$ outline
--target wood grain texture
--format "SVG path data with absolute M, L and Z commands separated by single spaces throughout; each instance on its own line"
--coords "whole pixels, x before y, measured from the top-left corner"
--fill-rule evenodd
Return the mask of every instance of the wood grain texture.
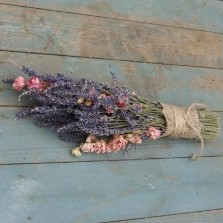
M 143 159 L 166 158 L 189 157 L 194 153 L 199 152 L 200 146 L 199 142 L 188 140 L 159 139 L 158 141 L 152 141 L 148 140 L 143 142 L 142 144 L 132 148 L 128 153 L 124 154 L 123 152 L 106 154 L 85 154 L 84 152 L 80 158 L 76 158 L 70 154 L 70 151 L 76 144 L 63 142 L 49 129 L 36 126 L 34 121 L 26 119 L 19 120 L 15 120 L 16 108 L 0 108 L 0 121 L 1 125 L 0 134 L 0 164 L 27 163 L 59 162 L 70 162 L 91 161 L 114 160 L 128 160 Z M 204 156 L 223 156 L 223 151 L 222 147 L 223 141 L 223 137 L 221 134 L 215 142 L 206 142 L 204 146 Z M 223 115 L 221 112 L 221 120 L 223 120 Z M 188 159 L 188 163 L 192 160 Z
M 114 61 L 80 58 L 55 56 L 20 53 L 0 52 L 0 59 L 1 63 L 0 70 L 0 78 L 1 80 L 7 77 L 21 75 L 21 71 L 11 63 L 9 61 L 10 58 L 18 63 L 32 68 L 41 73 L 63 73 L 74 78 L 81 78 L 83 77 L 110 84 L 111 79 L 110 70 L 117 74 L 118 80 L 130 89 L 147 98 L 181 106 L 188 106 L 193 103 L 196 102 L 207 104 L 211 110 L 223 111 L 223 70 L 217 69 L 195 68 L 180 66 L 159 65 L 144 63 Z M 17 99 L 19 94 L 11 89 L 11 86 L 0 81 L 0 105 L 12 106 L 13 105 L 18 105 Z M 27 100 L 23 100 L 22 105 L 27 104 Z
M 176 215 L 151 218 L 142 219 L 136 220 L 132 220 L 113 222 L 114 223 L 168 223 L 189 223 L 187 222 L 196 223 L 205 223 L 203 222 L 210 223 L 222 223 L 223 221 L 223 210 L 215 210 L 211 211 L 208 211 L 192 213 L 184 214 L 180 214 Z
M 162 1 L 164 0 L 139 0 L 141 1 L 133 0 L 124 1 L 114 0 L 74 0 L 76 1 L 68 0 L 57 0 L 55 5 L 55 1 L 51 0 L 46 1 L 42 0 L 35 1 L 31 0 L 0 0 L 1 3 L 12 4 L 21 6 L 32 7 L 68 12 L 84 14 L 128 20 L 150 23 L 172 26 L 204 30 L 219 32 L 223 33 L 223 25 L 221 21 L 223 20 L 223 5 L 221 1 L 215 0 L 210 1 L 198 0 L 186 0 L 180 1 L 168 0 Z
M 84 57 L 104 58 L 104 59 L 136 61 L 156 63 L 209 67 L 218 68 L 223 68 L 223 35 L 215 33 L 182 29 L 180 28 L 169 27 L 118 20 L 81 15 L 50 11 L 29 8 L 1 5 L 1 13 L 0 17 L 1 23 L 0 29 L 1 37 L 0 50 L 12 51 L 33 52 L 43 54 L 54 54 Z
M 12 165 L 1 166 L 0 171 L 0 178 L 5 180 L 0 186 L 2 193 L 0 201 L 0 221 L 6 223 L 24 223 L 31 219 L 35 223 L 43 222 L 54 223 L 71 222 L 79 223 L 104 222 L 127 219 L 149 217 L 170 214 L 184 213 L 205 210 L 223 208 L 223 198 L 222 194 L 223 178 L 223 157 L 217 157 L 213 158 L 203 158 L 196 162 L 192 162 L 187 159 L 179 159 L 112 162 L 90 162 L 62 164 Z
M 77 78 L 83 77 L 106 83 L 110 82 L 109 69 L 116 73 L 120 82 L 145 97 L 179 105 L 189 105 L 194 102 L 206 103 L 212 110 L 218 110 L 223 123 L 223 26 L 222 1 L 182 0 L 184 1 L 163 0 L 138 1 L 98 0 L 72 1 L 68 0 L 28 1 L 0 0 L 0 33 L 1 37 L 0 48 L 0 79 L 22 73 L 7 60 L 14 59 L 17 63 L 32 67 L 40 72 L 65 73 L 69 76 Z M 121 152 L 117 154 L 83 154 L 78 160 L 70 155 L 70 149 L 75 145 L 61 141 L 48 129 L 35 126 L 33 121 L 28 119 L 18 120 L 14 119 L 18 106 L 17 100 L 18 94 L 12 91 L 10 85 L 0 83 L 0 180 L 0 222 L 9 223 L 39 222 L 56 223 L 94 223 L 116 221 L 143 223 L 185 222 L 222 222 L 223 211 L 216 211 L 188 214 L 183 213 L 217 209 L 223 209 L 222 187 L 223 183 L 223 134 L 215 142 L 205 143 L 204 157 L 195 162 L 188 159 L 192 154 L 199 151 L 200 144 L 195 141 L 162 139 L 155 142 L 147 141 L 125 155 Z M 12 4 L 21 6 L 11 6 L 6 4 Z M 129 221 L 126 219 L 142 219 Z

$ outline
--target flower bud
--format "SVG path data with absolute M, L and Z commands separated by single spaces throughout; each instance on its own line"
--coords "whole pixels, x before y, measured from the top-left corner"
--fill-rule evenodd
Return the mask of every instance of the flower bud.
M 86 100 L 85 102 L 85 106 L 91 106 L 92 102 L 90 100 Z
M 80 157 L 81 155 L 80 148 L 78 147 L 76 147 L 71 150 L 71 154 L 77 157 Z
M 77 104 L 82 104 L 84 102 L 84 98 L 80 98 L 77 100 Z
M 133 137 L 133 134 L 130 134 L 130 133 L 126 135 L 126 138 L 130 138 Z
M 106 98 L 106 94 L 100 94 L 98 98 L 98 99 L 102 99 Z

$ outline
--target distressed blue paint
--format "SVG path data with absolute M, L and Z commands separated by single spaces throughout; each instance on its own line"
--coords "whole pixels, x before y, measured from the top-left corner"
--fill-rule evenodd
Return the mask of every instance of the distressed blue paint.
M 143 22 L 180 27 L 204 30 L 223 33 L 223 26 L 222 22 L 223 18 L 223 5 L 221 1 L 217 0 L 208 1 L 200 0 L 185 0 L 181 1 L 169 0 L 147 0 L 139 0 L 141 1 L 133 0 L 124 1 L 114 0 L 74 0 L 76 1 L 68 0 L 57 0 L 56 3 L 52 0 L 45 1 L 43 0 L 34 1 L 30 0 L 28 1 L 22 0 L 18 1 L 14 0 L 0 0 L 1 3 L 13 4 L 23 6 L 42 8 L 77 13 L 121 19 Z
M 0 202 L 0 218 L 1 222 L 8 223 L 14 222 L 19 223 L 24 223 L 30 216 L 33 223 L 46 222 L 50 223 L 73 222 L 77 223 L 80 222 L 106 222 L 111 221 L 155 216 L 222 208 L 223 204 L 222 194 L 223 178 L 222 157 L 216 157 L 214 158 L 203 158 L 196 162 L 189 161 L 188 159 L 177 159 L 133 161 L 87 162 L 81 163 L 59 164 L 15 165 L 1 166 L 0 171 L 0 178 L 4 179 L 4 183 L 0 185 L 0 191 L 2 191 Z
M 107 18 L 93 17 L 82 15 L 43 10 L 2 5 L 0 14 L 2 22 L 0 29 L 1 35 L 0 50 L 31 52 L 45 54 L 54 54 L 76 56 L 82 57 L 134 61 L 170 64 L 219 68 L 223 68 L 223 54 L 221 49 L 223 48 L 223 37 L 221 34 L 170 27 L 134 22 L 115 20 Z

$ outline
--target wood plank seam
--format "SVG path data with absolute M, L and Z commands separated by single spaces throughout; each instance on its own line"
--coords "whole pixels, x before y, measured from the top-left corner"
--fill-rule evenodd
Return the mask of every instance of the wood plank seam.
M 5 163 L 1 164 L 0 162 L 0 166 L 4 166 L 23 165 L 42 165 L 59 164 L 68 164 L 75 163 L 73 164 L 82 163 L 98 163 L 107 162 L 105 163 L 112 162 L 125 162 L 134 161 L 159 160 L 170 160 L 185 159 L 190 161 L 190 162 L 194 162 L 192 161 L 191 161 L 191 157 L 183 157 L 177 156 L 179 157 L 169 157 L 151 158 L 146 158 L 146 156 L 143 160 L 143 158 L 125 159 L 112 159 L 104 160 L 102 159 L 92 160 L 70 161 L 57 161 L 39 162 L 35 162 L 13 163 Z M 212 156 L 204 154 L 200 159 L 205 158 L 218 158 L 223 157 L 223 155 L 212 155 Z
M 198 213 L 202 213 L 214 211 L 222 211 L 223 209 L 221 208 L 217 209 L 211 209 L 199 211 L 193 212 L 185 212 L 173 214 L 165 215 L 153 216 L 149 217 L 135 218 L 129 219 L 125 219 L 117 221 L 113 221 L 101 222 L 97 222 L 100 223 L 126 223 L 124 222 L 128 223 L 132 223 L 127 221 L 133 221 L 135 222 L 133 223 L 138 223 L 136 222 L 135 221 L 150 219 L 157 218 L 159 218 L 171 216 L 177 216 L 175 217 L 182 215 Z
M 195 65 L 177 64 L 157 62 L 151 62 L 136 60 L 132 60 L 113 58 L 96 57 L 88 56 L 82 56 L 65 54 L 61 54 L 45 53 L 36 52 L 28 51 L 9 50 L 6 49 L 0 49 L 0 52 L 18 53 L 30 54 L 41 55 L 55 56 L 64 57 L 65 57 L 89 59 L 101 60 L 110 61 L 116 61 L 127 62 L 138 63 L 147 64 L 162 65 L 166 65 L 184 67 L 188 67 L 201 68 L 205 68 L 219 70 L 223 70 L 223 67 L 202 66 L 196 65 Z
M 193 66 L 223 68 L 222 53 L 221 49 L 223 42 L 223 35 L 200 31 L 193 31 L 184 29 L 167 27 L 161 27 L 156 25 L 142 24 L 124 21 L 115 21 L 110 19 L 94 18 L 81 15 L 71 15 L 41 10 L 24 8 L 2 5 L 2 18 L 1 35 L 2 39 L 1 46 L 2 50 L 33 52 L 47 54 L 58 54 L 109 59 L 150 62 L 166 64 L 175 64 Z M 13 20 L 14 16 L 18 19 Z M 97 45 L 101 47 L 95 47 Z
M 23 8 L 27 8 L 41 10 L 56 12 L 63 13 L 78 15 L 81 15 L 94 17 L 99 18 L 112 19 L 121 21 L 125 21 L 138 23 L 143 24 L 157 25 L 158 26 L 171 27 L 176 28 L 189 30 L 196 31 L 208 32 L 210 33 L 223 34 L 223 32 L 212 31 L 203 29 L 199 29 L 183 27 L 174 25 L 166 25 L 157 23 L 153 23 L 134 20 L 126 19 L 111 17 L 95 15 L 91 14 L 87 14 L 74 12 L 65 11 L 52 9 L 41 8 L 39 7 L 23 6 L 14 4 L 4 3 L 0 3 L 0 5 L 5 5 L 19 7 Z

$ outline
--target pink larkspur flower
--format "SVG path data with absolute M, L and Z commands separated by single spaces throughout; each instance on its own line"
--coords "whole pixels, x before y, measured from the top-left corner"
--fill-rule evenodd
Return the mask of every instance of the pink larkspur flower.
M 118 107 L 122 108 L 126 107 L 126 102 L 123 100 L 119 100 L 118 103 Z
M 113 137 L 115 138 L 111 140 L 108 145 L 111 149 L 112 151 L 117 152 L 121 150 L 121 149 L 125 149 L 123 148 L 127 145 L 128 141 L 125 139 L 124 138 L 122 135 L 117 135 Z
M 27 82 L 27 87 L 30 89 L 41 89 L 42 87 L 41 80 L 40 82 L 39 78 L 35 77 L 30 78 Z
M 146 132 L 146 134 L 150 139 L 155 140 L 160 137 L 161 131 L 153 127 L 152 127 L 148 128 L 148 130 Z
M 128 141 L 135 144 L 141 144 L 142 143 L 142 139 L 137 135 L 133 135 L 133 136 L 127 138 Z
M 80 147 L 83 152 L 87 152 L 87 153 L 91 152 L 102 153 L 111 152 L 111 148 L 109 147 L 108 146 L 104 140 L 99 140 L 101 141 L 98 141 L 94 143 L 88 143 L 88 142 L 81 145 Z
M 18 76 L 15 80 L 12 86 L 13 89 L 18 91 L 22 89 L 26 84 L 26 83 L 25 79 L 21 76 Z
M 99 142 L 98 140 L 95 144 L 94 142 L 94 151 L 97 153 L 102 153 L 111 152 L 111 148 L 109 147 L 108 146 L 105 142 L 106 141 L 101 140 Z
M 107 108 L 105 109 L 107 114 L 111 114 L 114 113 L 114 110 L 111 108 Z
M 118 101 L 117 103 L 118 107 L 123 108 L 125 108 L 127 106 L 128 98 L 129 100 L 128 96 L 121 96 Z
M 94 152 L 94 145 L 93 144 L 95 143 L 85 143 L 81 145 L 80 148 L 83 152 L 89 153 L 90 152 Z
M 86 142 L 91 143 L 95 141 L 96 139 L 97 138 L 93 135 L 89 135 L 86 139 Z

